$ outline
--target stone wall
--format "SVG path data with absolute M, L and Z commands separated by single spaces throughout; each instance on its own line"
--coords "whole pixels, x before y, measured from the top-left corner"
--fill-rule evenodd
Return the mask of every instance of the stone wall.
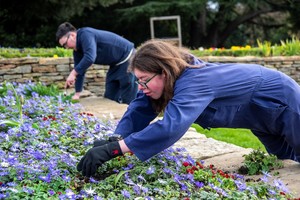
M 73 58 L 14 58 L 12 59 L 0 59 L 0 82 L 4 81 L 24 83 L 30 80 L 36 82 L 40 81 L 46 84 L 46 85 L 55 84 L 59 86 L 59 88 L 63 88 L 67 77 L 74 66 Z M 85 77 L 85 83 L 84 88 L 97 95 L 102 96 L 104 92 L 105 80 L 106 74 L 108 70 L 108 66 L 100 65 L 93 65 L 87 70 Z
M 51 84 L 56 84 L 62 89 L 69 72 L 74 68 L 73 58 L 33 58 L 29 57 L 29 58 L 0 59 L 0 82 L 5 80 L 9 82 L 18 82 L 23 83 L 30 80 L 35 82 L 39 81 L 48 85 Z M 282 57 L 269 57 L 265 58 L 259 57 L 252 57 L 203 57 L 200 59 L 210 62 L 233 63 L 254 63 L 258 64 L 281 71 L 290 76 L 300 84 L 300 56 Z M 106 74 L 108 70 L 108 66 L 98 65 L 93 65 L 88 70 L 86 74 L 85 83 L 84 88 L 97 95 L 98 96 L 102 96 L 104 92 L 105 80 Z
M 288 75 L 294 79 L 294 80 L 300 84 L 300 56 L 295 56 L 285 57 L 281 56 L 273 57 L 255 57 L 251 56 L 239 57 L 216 57 L 210 56 L 212 57 L 204 57 L 200 59 L 207 61 L 208 62 L 213 62 L 232 63 L 230 62 L 237 63 L 248 63 L 259 64 L 269 68 L 275 69 L 284 73 Z

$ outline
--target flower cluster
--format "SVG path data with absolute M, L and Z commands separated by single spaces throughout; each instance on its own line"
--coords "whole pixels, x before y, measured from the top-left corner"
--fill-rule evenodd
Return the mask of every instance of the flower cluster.
M 231 46 L 230 50 L 234 51 L 241 50 L 250 50 L 251 48 L 251 46 L 249 45 L 245 45 L 247 46 Z M 224 47 L 219 48 L 213 47 L 207 48 L 209 49 L 204 49 L 203 47 L 199 47 L 198 49 L 199 51 L 203 51 L 207 50 L 210 51 L 210 52 L 219 50 L 220 51 L 229 50 L 224 48 Z
M 9 119 L 18 122 L 16 126 L 8 126 L 8 124 L 0 123 L 0 199 L 128 199 L 222 199 L 245 199 L 249 198 L 260 199 L 269 199 L 288 198 L 292 197 L 279 180 L 275 184 L 267 182 L 268 174 L 258 183 L 247 183 L 242 176 L 235 174 L 230 174 L 217 169 L 212 165 L 205 166 L 202 161 L 197 161 L 188 156 L 184 156 L 184 149 L 175 149 L 171 147 L 152 158 L 144 162 L 139 161 L 132 153 L 128 153 L 123 156 L 117 157 L 101 166 L 94 177 L 86 178 L 76 171 L 76 166 L 79 160 L 97 139 L 106 139 L 113 133 L 116 123 L 109 121 L 104 121 L 97 118 L 91 113 L 83 112 L 81 105 L 63 101 L 59 98 L 44 96 L 34 93 L 29 98 L 24 95 L 25 84 L 16 85 L 17 96 L 25 97 L 21 108 L 17 106 L 18 99 L 14 93 L 9 91 L 3 95 L 0 84 L 0 122 Z

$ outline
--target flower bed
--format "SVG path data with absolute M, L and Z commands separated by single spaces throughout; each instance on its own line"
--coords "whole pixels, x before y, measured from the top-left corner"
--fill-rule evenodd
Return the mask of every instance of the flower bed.
M 82 177 L 80 173 L 76 171 L 76 165 L 87 150 L 92 147 L 94 140 L 105 139 L 112 134 L 116 124 L 107 119 L 100 120 L 91 113 L 83 113 L 79 103 L 74 104 L 62 95 L 54 96 L 43 96 L 35 92 L 28 93 L 33 83 L 20 84 L 9 87 L 3 84 L 0 85 L 0 190 L 0 199 L 186 199 L 292 199 L 293 197 L 279 180 L 269 182 L 267 173 L 259 182 L 247 182 L 240 174 L 229 174 L 211 165 L 206 166 L 202 161 L 195 160 L 188 156 L 183 156 L 184 149 L 169 148 L 145 162 L 140 162 L 134 155 L 129 153 L 109 161 L 99 168 L 95 177 L 89 178 Z

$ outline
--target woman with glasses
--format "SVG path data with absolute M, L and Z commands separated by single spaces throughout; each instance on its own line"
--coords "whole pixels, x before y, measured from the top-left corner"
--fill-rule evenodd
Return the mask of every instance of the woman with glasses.
M 65 88 L 75 85 L 75 94 L 72 99 L 79 99 L 83 88 L 85 74 L 88 68 L 93 64 L 109 65 L 110 67 L 106 76 L 106 81 L 104 97 L 108 98 L 117 102 L 129 104 L 135 97 L 137 92 L 137 85 L 134 83 L 136 79 L 133 74 L 127 71 L 129 60 L 135 51 L 133 43 L 114 33 L 87 27 L 81 28 L 77 30 L 73 25 L 67 22 L 61 24 L 58 28 L 56 35 L 57 40 L 63 48 L 73 49 L 74 64 L 74 68 L 69 75 L 65 84 Z
M 89 150 L 78 165 L 78 170 L 87 176 L 93 175 L 98 167 L 106 161 L 125 152 L 132 151 L 140 160 L 144 161 L 172 145 L 182 137 L 194 122 L 205 128 L 216 127 L 239 128 L 246 128 L 251 130 L 265 146 L 269 153 L 274 154 L 281 159 L 290 159 L 300 162 L 300 87 L 296 82 L 283 73 L 254 64 L 232 63 L 228 64 L 216 63 L 207 63 L 193 56 L 188 52 L 161 41 L 152 40 L 143 44 L 131 60 L 130 68 L 136 76 L 139 89 L 138 97 L 130 103 L 129 107 L 116 128 L 115 133 L 120 135 L 123 139 L 99 143 Z M 163 119 L 150 123 L 159 113 L 163 113 Z M 198 150 L 201 151 L 201 143 Z

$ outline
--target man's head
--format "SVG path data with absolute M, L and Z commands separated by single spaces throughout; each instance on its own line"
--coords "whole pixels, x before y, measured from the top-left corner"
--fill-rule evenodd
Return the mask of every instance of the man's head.
M 64 36 L 70 32 L 72 31 L 76 31 L 76 29 L 72 24 L 68 22 L 65 22 L 60 25 L 59 26 L 56 33 L 56 40 L 58 41 Z
M 65 22 L 60 25 L 59 26 L 56 33 L 56 39 L 60 44 L 62 46 L 65 48 L 74 48 L 75 43 L 74 42 L 76 38 L 76 29 L 72 24 L 68 22 Z M 70 45 L 69 40 L 70 38 L 71 42 L 72 40 L 74 44 Z

